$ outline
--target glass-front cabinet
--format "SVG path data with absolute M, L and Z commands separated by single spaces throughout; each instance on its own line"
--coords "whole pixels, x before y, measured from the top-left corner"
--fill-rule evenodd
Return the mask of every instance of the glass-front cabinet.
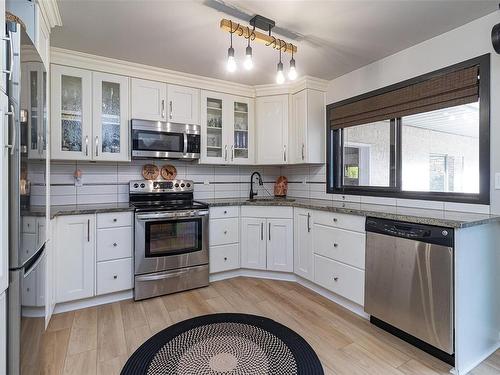
M 101 73 L 57 65 L 52 65 L 51 86 L 51 93 L 52 125 L 51 129 L 52 151 L 52 159 L 67 160 L 98 160 L 126 161 L 130 160 L 129 142 L 129 77 Z
M 203 91 L 201 96 L 202 106 L 201 120 L 202 126 L 202 146 L 201 163 L 230 164 L 241 164 L 252 163 L 254 155 L 253 149 L 254 145 L 253 132 L 253 104 L 251 99 L 247 98 L 239 98 L 229 95 L 213 92 Z
M 108 160 L 125 161 L 129 159 L 128 135 L 129 128 L 128 124 L 129 82 L 129 77 L 93 72 L 93 132 L 93 160 Z
M 47 118 L 46 99 L 47 77 L 43 63 L 39 62 L 22 63 L 23 88 L 21 91 L 21 105 L 22 109 L 21 116 L 21 124 L 27 128 L 26 134 L 28 138 L 22 140 L 23 151 L 28 153 L 28 158 L 33 159 L 46 159 L 47 137 Z

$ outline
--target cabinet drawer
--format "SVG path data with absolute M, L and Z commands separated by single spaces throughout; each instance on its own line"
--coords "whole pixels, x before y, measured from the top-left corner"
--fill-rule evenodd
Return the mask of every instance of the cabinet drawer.
M 36 217 L 26 217 L 26 216 L 22 218 L 22 232 L 25 233 L 31 233 L 35 234 L 36 232 L 37 227 L 36 222 Z
M 132 227 L 120 227 L 114 228 L 97 229 L 97 261 L 103 261 L 123 258 L 132 257 Z
M 114 212 L 112 213 L 105 213 L 97 214 L 97 228 L 108 228 L 113 227 L 132 226 L 133 221 L 132 220 L 133 216 L 133 212 Z
M 293 218 L 293 207 L 267 206 L 241 206 L 241 216 L 244 217 L 274 218 Z
M 214 273 L 236 269 L 240 268 L 239 253 L 239 244 L 229 244 L 231 245 L 226 245 L 210 247 L 210 273 Z
M 318 255 L 314 255 L 314 278 L 315 282 L 329 290 L 346 298 L 360 305 L 364 305 L 364 271 L 358 269 Z
M 313 252 L 322 256 L 348 264 L 361 269 L 365 269 L 365 234 L 321 225 L 315 224 L 313 228 Z
M 220 219 L 210 220 L 210 233 L 209 242 L 211 246 L 235 243 L 239 241 L 239 234 L 238 230 L 239 226 L 239 219 L 230 218 L 228 219 Z
M 239 207 L 237 206 L 225 206 L 223 207 L 214 207 L 210 208 L 210 217 L 211 219 L 224 218 L 235 217 L 236 219 L 239 215 Z
M 352 215 L 346 214 L 329 212 L 321 211 L 315 211 L 314 216 L 314 223 L 350 230 L 360 232 L 365 232 L 365 224 L 366 218 L 363 216 Z
M 132 289 L 132 258 L 127 258 L 125 259 L 115 260 L 97 263 L 97 295 L 105 294 L 124 290 Z

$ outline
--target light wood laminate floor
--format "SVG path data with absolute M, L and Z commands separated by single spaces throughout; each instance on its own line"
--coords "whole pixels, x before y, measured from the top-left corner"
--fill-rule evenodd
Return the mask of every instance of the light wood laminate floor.
M 239 277 L 212 283 L 209 287 L 156 298 L 139 302 L 129 300 L 71 312 L 54 315 L 47 330 L 41 338 L 43 347 L 40 370 L 40 374 L 110 375 L 119 373 L 126 360 L 137 347 L 153 334 L 172 324 L 195 316 L 220 312 L 237 312 L 261 315 L 275 320 L 293 329 L 305 338 L 315 350 L 322 362 L 326 374 L 365 375 L 424 375 L 449 374 L 450 366 L 379 329 L 360 317 L 296 283 Z M 500 350 L 471 373 L 473 375 L 491 375 L 500 373 Z

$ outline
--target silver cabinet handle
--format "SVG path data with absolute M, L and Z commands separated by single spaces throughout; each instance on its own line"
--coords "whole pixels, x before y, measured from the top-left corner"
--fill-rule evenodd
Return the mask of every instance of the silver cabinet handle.
M 261 222 L 261 241 L 263 241 L 263 224 L 265 223 Z
M 304 147 L 305 147 L 303 143 L 302 145 L 302 160 L 306 159 L 305 158 L 304 153 Z
M 2 40 L 4 40 L 8 42 L 9 46 L 9 56 L 10 54 L 9 60 L 10 58 L 9 65 L 9 69 L 7 70 L 3 70 L 3 73 L 8 75 L 8 79 L 10 82 L 12 78 L 14 59 L 14 54 L 12 42 L 12 31 L 9 30 L 8 34 L 10 35 L 7 37 L 2 37 Z
M 172 119 L 173 117 L 173 104 L 172 99 L 169 103 L 169 118 Z
M 283 148 L 283 159 L 285 163 L 286 161 L 286 145 L 284 145 Z
M 90 219 L 88 219 L 87 232 L 87 242 L 90 242 Z
M 231 161 L 234 161 L 234 145 L 232 145 L 231 148 Z
M 11 144 L 6 144 L 5 147 L 9 149 L 10 149 L 10 154 L 13 155 L 15 151 L 15 146 L 17 134 L 17 126 L 16 128 L 15 114 L 14 107 L 11 103 L 10 107 L 10 111 L 6 113 L 7 116 L 11 116 L 12 118 L 12 127 L 11 140 Z
M 309 212 L 307 215 L 307 231 L 309 232 L 311 231 L 310 222 L 310 218 L 311 216 Z
M 97 158 L 99 151 L 99 138 L 97 135 L 95 138 L 95 155 Z
M 165 118 L 165 101 L 163 98 L 161 101 L 161 118 Z
M 270 242 L 271 240 L 271 223 L 267 224 L 269 225 L 268 230 L 269 234 L 268 232 L 268 238 Z
M 85 139 L 85 156 L 88 156 L 88 136 L 86 136 Z
M 225 145 L 225 153 L 224 160 L 227 161 L 227 155 L 228 157 L 227 152 L 227 145 Z

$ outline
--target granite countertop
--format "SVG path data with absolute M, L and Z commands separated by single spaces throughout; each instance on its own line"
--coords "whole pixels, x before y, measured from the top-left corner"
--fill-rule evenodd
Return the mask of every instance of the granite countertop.
M 404 207 L 375 204 L 370 204 L 313 199 L 298 198 L 282 199 L 268 199 L 249 201 L 245 198 L 214 199 L 202 200 L 211 207 L 236 205 L 271 206 L 287 206 L 341 213 L 403 221 L 407 222 L 440 226 L 454 228 L 465 228 L 495 222 L 500 222 L 500 216 L 463 212 Z
M 277 198 L 261 199 L 249 202 L 246 198 L 222 198 L 201 200 L 211 207 L 224 206 L 241 206 L 245 205 L 260 206 L 284 206 L 318 210 L 373 217 L 454 228 L 465 228 L 495 222 L 500 222 L 500 216 L 474 213 L 393 206 L 385 205 L 335 201 L 316 199 L 295 198 L 283 199 Z M 72 215 L 127 211 L 131 211 L 135 209 L 127 202 L 121 203 L 69 205 L 52 206 L 50 212 L 51 218 L 63 215 Z M 42 206 L 32 206 L 28 209 L 22 210 L 22 214 L 28 216 L 43 216 L 45 211 Z

